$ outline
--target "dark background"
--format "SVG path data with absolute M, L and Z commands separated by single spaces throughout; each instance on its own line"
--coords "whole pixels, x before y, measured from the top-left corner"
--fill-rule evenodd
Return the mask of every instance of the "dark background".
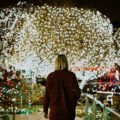
M 40 5 L 40 6 L 46 3 L 50 5 L 57 6 L 76 6 L 80 8 L 81 7 L 93 9 L 99 10 L 100 12 L 108 17 L 116 28 L 120 27 L 120 0 L 0 0 L 0 8 L 5 8 L 7 7 L 16 5 L 19 1 L 26 1 L 28 3 L 33 3 L 35 5 Z

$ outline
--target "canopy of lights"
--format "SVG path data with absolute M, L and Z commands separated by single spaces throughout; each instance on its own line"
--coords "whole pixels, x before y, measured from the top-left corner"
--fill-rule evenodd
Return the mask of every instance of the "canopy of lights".
M 47 5 L 46 4 L 42 6 L 27 5 L 24 3 L 18 3 L 17 7 L 11 7 L 4 9 L 0 9 L 0 30 L 1 30 L 0 34 L 1 40 L 0 48 L 1 52 L 4 56 L 0 58 L 7 66 L 11 65 L 18 69 L 31 69 L 34 73 L 39 74 L 44 77 L 48 75 L 48 73 L 54 70 L 54 60 L 57 54 L 65 54 L 68 59 L 70 68 L 75 67 L 79 67 L 83 68 L 86 67 L 105 66 L 109 67 L 113 65 L 113 64 L 118 58 L 115 53 L 115 49 L 113 37 L 113 28 L 109 18 L 97 11 L 87 9 L 72 7 L 55 7 Z M 77 74 L 78 77 L 81 77 L 81 74 Z M 90 77 L 88 73 L 87 79 Z

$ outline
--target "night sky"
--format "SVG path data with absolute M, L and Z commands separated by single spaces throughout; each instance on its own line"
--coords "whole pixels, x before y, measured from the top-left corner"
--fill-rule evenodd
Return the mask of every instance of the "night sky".
M 113 23 L 115 27 L 120 27 L 120 2 L 119 4 L 120 0 L 21 0 L 22 1 L 26 1 L 28 3 L 32 3 L 36 5 L 44 5 L 42 4 L 46 3 L 50 5 L 61 6 L 69 5 L 67 6 L 73 6 L 82 7 L 96 9 L 98 10 L 103 14 L 110 18 L 111 22 Z M 4 0 L 0 0 L 0 8 L 5 8 L 7 7 L 16 5 L 20 0 Z

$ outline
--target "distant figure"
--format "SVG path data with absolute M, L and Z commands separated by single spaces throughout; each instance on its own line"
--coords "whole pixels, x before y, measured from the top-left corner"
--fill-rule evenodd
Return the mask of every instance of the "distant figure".
M 115 68 L 115 82 L 120 82 L 120 66 L 116 63 L 114 64 Z
M 115 62 L 114 66 L 109 73 L 110 84 L 109 85 L 109 91 L 116 92 L 120 91 L 119 90 L 120 78 L 120 66 L 116 63 Z
M 17 82 L 21 82 L 22 78 L 21 73 L 20 71 L 16 71 L 16 78 L 15 78 Z
M 45 93 L 43 109 L 45 114 L 44 113 L 45 118 L 48 118 L 48 109 L 50 106 L 50 111 L 49 120 L 74 120 L 75 118 L 75 111 L 77 103 L 77 101 L 80 97 L 80 91 L 76 77 L 74 73 L 69 71 L 68 68 L 68 63 L 67 59 L 65 55 L 61 54 L 62 55 L 58 55 L 55 62 L 55 71 L 49 74 L 47 78 L 46 85 L 46 89 Z

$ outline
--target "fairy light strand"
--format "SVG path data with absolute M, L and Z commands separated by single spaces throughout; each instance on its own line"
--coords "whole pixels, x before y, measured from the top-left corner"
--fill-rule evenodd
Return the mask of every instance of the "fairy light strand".
M 4 39 L 3 46 L 4 49 L 3 52 L 7 57 L 6 63 L 10 64 L 15 65 L 16 68 L 27 69 L 31 69 L 37 74 L 41 74 L 41 76 L 47 76 L 47 74 L 53 70 L 54 59 L 56 55 L 61 53 L 66 54 L 69 61 L 70 67 L 76 66 L 83 67 L 91 67 L 96 65 L 105 66 L 109 66 L 113 65 L 115 56 L 115 48 L 113 44 L 114 43 L 112 34 L 113 32 L 113 28 L 109 18 L 103 15 L 98 11 L 93 11 L 81 8 L 79 9 L 75 7 L 67 8 L 57 7 L 53 7 L 48 5 L 38 6 L 37 7 L 32 5 L 26 8 L 21 7 L 24 5 L 19 3 L 17 7 L 10 8 L 1 10 L 0 18 L 1 32 L 2 39 Z M 78 77 L 83 77 L 79 74 L 78 72 Z M 90 77 L 88 73 L 88 79 Z M 7 43 L 11 43 L 10 45 Z

